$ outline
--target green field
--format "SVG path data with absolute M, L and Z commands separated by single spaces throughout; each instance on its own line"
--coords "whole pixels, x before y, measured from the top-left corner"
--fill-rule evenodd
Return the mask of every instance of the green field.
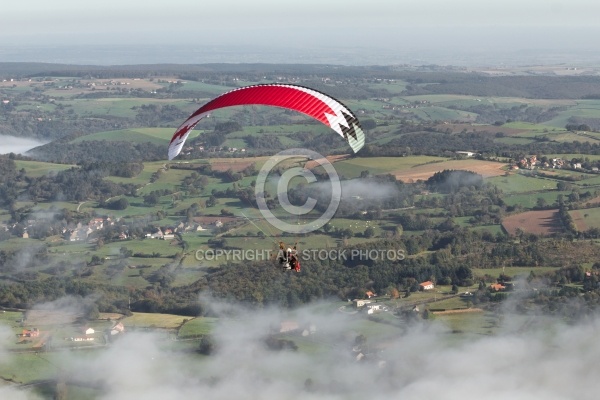
M 468 121 L 475 120 L 476 115 L 468 112 L 462 111 L 433 106 L 423 107 L 416 109 L 411 109 L 411 112 L 418 117 L 422 119 L 428 121 L 440 121 L 457 120 Z
M 270 125 L 245 126 L 242 131 L 238 131 L 227 134 L 228 138 L 241 138 L 247 136 L 260 136 L 265 135 L 286 136 L 290 135 L 293 139 L 293 135 L 303 132 L 311 132 L 319 135 L 324 134 L 335 134 L 330 128 L 322 124 L 312 123 L 308 123 L 306 124 L 280 125 Z
M 466 312 L 464 313 L 448 314 L 435 316 L 436 322 L 444 324 L 447 328 L 454 332 L 461 332 L 478 335 L 489 335 L 494 333 L 500 325 L 498 318 L 493 313 L 475 312 Z
M 586 135 L 581 134 L 572 132 L 563 133 L 548 135 L 548 138 L 554 141 L 559 142 L 574 142 L 572 141 L 584 142 L 597 143 L 600 139 L 600 138 L 593 138 Z
M 334 163 L 334 167 L 338 173 L 346 178 L 354 178 L 359 177 L 362 171 L 367 170 L 374 175 L 406 170 L 419 165 L 436 162 L 440 162 L 448 160 L 448 158 L 428 156 L 410 156 L 406 157 L 382 157 L 366 158 L 356 157 Z
M 567 108 L 565 111 L 561 111 L 558 116 L 543 124 L 547 125 L 563 127 L 570 123 L 569 119 L 573 117 L 588 118 L 600 118 L 600 101 L 596 100 L 577 100 L 575 105 Z
M 169 329 L 179 329 L 184 324 L 184 320 L 188 320 L 189 317 L 168 314 L 148 313 L 137 313 L 137 312 L 132 315 L 121 320 L 126 329 L 129 328 L 146 328 Z
M 348 329 L 355 333 L 356 335 L 361 334 L 366 336 L 369 342 L 375 342 L 381 340 L 392 338 L 399 337 L 402 332 L 402 330 L 399 323 L 395 325 L 384 323 L 373 322 L 362 318 L 357 318 L 352 316 L 347 322 Z M 397 319 L 395 317 L 391 317 Z
M 4 311 L 0 311 L 0 326 L 4 327 L 11 330 L 13 334 L 17 334 L 22 332 L 23 326 L 20 321 L 24 316 L 22 312 Z
M 533 137 L 542 135 L 548 132 L 549 130 L 548 126 L 541 124 L 537 124 L 520 121 L 516 122 L 511 122 L 501 125 L 506 128 L 522 130 L 525 132 L 521 132 L 516 136 L 523 137 Z
M 12 381 L 16 383 L 25 383 L 32 382 L 36 380 L 54 379 L 57 373 L 55 365 L 61 360 L 61 353 L 40 354 L 36 353 L 26 353 L 17 355 L 10 355 L 0 363 L 0 377 L 6 380 Z
M 401 80 L 392 80 L 379 83 L 370 83 L 370 87 L 374 89 L 380 89 L 388 91 L 391 95 L 398 95 L 405 90 L 408 84 L 409 83 Z
M 504 235 L 504 232 L 501 225 L 497 224 L 498 225 L 488 225 L 474 226 L 470 228 L 471 230 L 478 231 L 486 231 L 494 235 L 500 234 Z
M 15 160 L 15 165 L 18 170 L 25 169 L 27 175 L 33 178 L 39 177 L 47 175 L 51 173 L 63 171 L 71 168 L 76 166 L 71 165 L 61 164 L 56 164 L 38 161 Z
M 573 158 L 584 159 L 588 159 L 592 161 L 599 160 L 600 160 L 600 154 L 582 154 L 566 153 L 564 154 L 547 154 L 545 155 L 549 158 L 561 158 L 565 160 L 572 160 Z
M 135 108 L 150 104 L 165 105 L 173 105 L 183 109 L 191 113 L 196 105 L 187 100 L 171 99 L 135 98 L 102 98 L 98 99 L 81 99 L 63 100 L 59 102 L 64 106 L 68 107 L 74 111 L 76 115 L 83 116 L 103 116 L 107 115 L 124 118 L 135 118 L 137 112 Z
M 548 191 L 535 193 L 523 194 L 514 194 L 508 195 L 503 197 L 504 202 L 509 206 L 519 205 L 527 209 L 531 209 L 537 206 L 538 199 L 543 198 L 547 205 L 551 205 L 557 203 L 559 195 L 567 196 L 572 192 L 553 190 Z
M 182 339 L 190 337 L 195 337 L 203 335 L 207 335 L 212 333 L 215 327 L 218 322 L 218 318 L 204 317 L 198 317 L 190 320 L 184 323 L 181 327 L 178 332 L 178 338 Z
M 537 274 L 540 275 L 557 270 L 559 268 L 553 267 L 533 266 L 531 267 L 515 267 L 493 268 L 481 268 L 472 270 L 474 276 L 480 276 L 489 275 L 493 277 L 497 277 L 503 274 L 507 275 L 514 278 L 518 276 L 525 277 L 529 276 L 530 272 L 532 271 Z
M 522 193 L 526 193 L 543 191 L 556 190 L 556 181 L 548 179 L 544 179 L 533 176 L 529 176 L 521 173 L 516 174 L 512 174 L 509 176 L 500 176 L 489 178 L 487 181 L 502 190 L 505 194 Z
M 140 142 L 149 142 L 154 144 L 167 146 L 174 132 L 174 129 L 168 128 L 139 128 L 137 129 L 130 129 L 95 133 L 88 135 L 79 137 L 71 141 L 71 143 L 77 143 L 87 141 L 115 141 Z
M 429 304 L 429 309 L 448 310 L 454 310 L 467 309 L 470 302 L 469 298 L 457 297 L 452 297 L 452 298 L 435 302 Z
M 180 90 L 184 90 L 199 91 L 204 92 L 212 97 L 213 97 L 228 91 L 234 89 L 234 87 L 221 85 L 210 84 L 205 82 L 185 80 L 183 83 L 183 87 L 180 88 Z M 238 86 L 244 86 L 240 81 Z
M 448 105 L 455 104 L 455 102 L 466 102 L 462 104 L 470 104 L 474 105 L 478 104 L 477 100 L 479 97 L 463 95 L 443 94 L 437 94 L 433 95 L 425 95 L 403 96 L 403 98 L 411 102 L 416 102 L 425 101 L 436 104 Z
M 497 138 L 493 140 L 499 143 L 513 145 L 526 145 L 535 142 L 535 140 L 521 137 L 510 136 L 508 137 Z

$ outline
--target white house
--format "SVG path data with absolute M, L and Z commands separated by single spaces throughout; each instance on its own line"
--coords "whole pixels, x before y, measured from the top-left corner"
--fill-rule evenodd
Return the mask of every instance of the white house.
M 310 324 L 308 327 L 303 330 L 302 335 L 303 336 L 308 336 L 316 333 L 316 327 L 314 324 Z
M 165 236 L 160 228 L 158 230 L 149 236 L 150 238 L 155 239 L 161 239 Z
M 73 341 L 79 342 L 82 341 L 94 341 L 94 338 L 92 337 L 75 337 L 70 339 Z
M 356 308 L 360 308 L 368 304 L 373 302 L 372 300 L 362 299 L 354 299 L 353 302 Z
M 83 241 L 87 239 L 88 235 L 87 229 L 85 228 L 80 228 L 70 232 L 69 237 L 69 241 Z
M 111 328 L 110 333 L 112 335 L 116 335 L 125 331 L 125 329 L 122 323 L 120 322 L 119 321 L 116 325 Z
M 425 281 L 427 282 L 420 283 L 419 285 L 422 289 L 423 290 L 430 290 L 434 289 L 434 283 L 430 281 Z
M 295 321 L 282 321 L 280 324 L 279 331 L 281 333 L 290 332 L 300 329 L 299 324 Z
M 382 311 L 383 309 L 383 305 L 381 304 L 368 304 L 366 307 L 367 310 L 367 314 L 372 314 L 376 311 Z
M 94 218 L 88 223 L 88 227 L 92 230 L 99 230 L 103 228 L 103 224 L 104 222 L 102 218 Z
M 85 334 L 87 335 L 91 335 L 95 333 L 95 330 L 92 328 L 86 328 L 84 331 Z

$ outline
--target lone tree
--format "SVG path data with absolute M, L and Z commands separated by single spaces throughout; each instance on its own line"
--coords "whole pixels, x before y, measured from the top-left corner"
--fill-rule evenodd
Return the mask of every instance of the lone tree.
M 119 198 L 111 201 L 106 204 L 106 208 L 113 210 L 125 210 L 129 205 L 129 203 L 127 199 L 123 197 Z
M 204 355 L 210 355 L 214 353 L 215 351 L 215 345 L 214 341 L 211 336 L 203 336 L 201 340 L 200 341 L 199 350 L 198 348 L 199 353 L 203 354 Z

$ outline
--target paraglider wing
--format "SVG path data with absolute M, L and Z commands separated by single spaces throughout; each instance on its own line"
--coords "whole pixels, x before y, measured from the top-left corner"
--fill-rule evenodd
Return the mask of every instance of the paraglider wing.
M 223 94 L 208 102 L 197 110 L 177 129 L 170 142 L 168 155 L 170 161 L 179 154 L 188 136 L 198 122 L 215 110 L 226 107 L 245 105 L 260 105 L 280 107 L 297 111 L 312 117 L 330 127 L 347 141 L 355 153 L 362 148 L 365 140 L 363 131 L 356 116 L 340 102 L 325 94 L 315 90 L 301 86 L 286 84 L 261 84 L 238 88 Z

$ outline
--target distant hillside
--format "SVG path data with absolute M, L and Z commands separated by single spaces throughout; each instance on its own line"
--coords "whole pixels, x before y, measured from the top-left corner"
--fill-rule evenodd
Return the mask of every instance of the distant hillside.
M 70 141 L 69 144 L 75 144 L 90 141 L 120 141 L 136 143 L 142 143 L 147 142 L 161 146 L 167 147 L 175 129 L 169 128 L 139 128 L 137 129 L 129 129 L 95 133 L 83 136 L 80 136 Z
M 508 76 L 492 77 L 475 74 L 471 75 L 463 74 L 453 74 L 446 76 L 441 76 L 434 82 L 424 85 L 420 84 L 427 76 L 415 77 L 411 80 L 418 85 L 409 85 L 404 95 L 441 94 L 449 94 L 483 96 L 518 97 L 536 99 L 579 99 L 600 98 L 600 77 L 594 76 L 567 76 L 563 77 L 547 76 Z M 424 82 L 431 82 L 430 78 Z
M 328 73 L 350 73 L 354 76 L 372 72 L 370 67 L 355 67 L 314 64 L 226 64 L 219 63 L 211 64 L 153 64 L 106 66 L 19 62 L 0 62 L 0 77 L 29 77 L 46 75 L 51 76 L 78 76 L 93 75 L 100 78 L 115 78 L 139 74 L 143 76 L 189 74 L 224 73 L 246 73 L 253 74 L 278 73 L 317 74 Z
M 61 139 L 33 149 L 27 152 L 27 155 L 36 159 L 49 162 L 58 163 L 78 164 L 84 162 L 123 162 L 167 160 L 167 147 L 164 145 L 160 145 L 148 142 L 109 141 L 105 140 L 88 140 L 77 143 L 69 143 L 63 139 Z

